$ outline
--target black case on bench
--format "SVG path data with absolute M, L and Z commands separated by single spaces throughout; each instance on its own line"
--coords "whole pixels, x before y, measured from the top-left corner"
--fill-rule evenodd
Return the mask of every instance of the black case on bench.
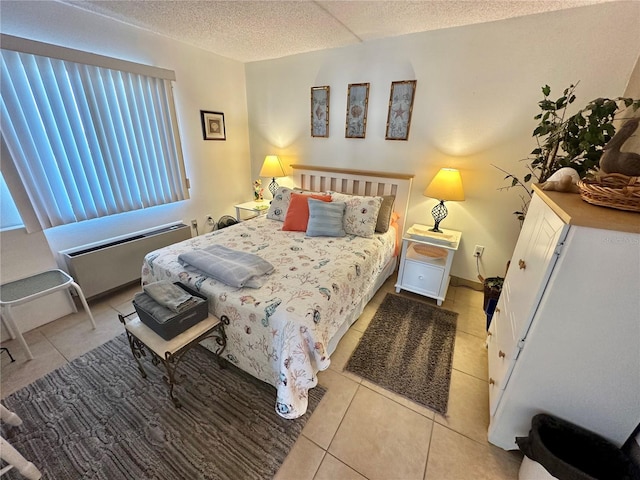
M 152 315 L 143 309 L 133 301 L 133 304 L 140 320 L 147 326 L 165 340 L 170 340 L 176 336 L 208 317 L 208 299 L 203 295 L 193 290 L 189 287 L 179 282 L 173 283 L 192 295 L 203 299 L 204 301 L 191 308 L 179 314 L 163 323 L 158 322 Z

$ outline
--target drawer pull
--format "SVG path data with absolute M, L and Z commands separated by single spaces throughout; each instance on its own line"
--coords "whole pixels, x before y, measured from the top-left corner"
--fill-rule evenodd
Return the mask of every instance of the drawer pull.
M 520 259 L 518 263 L 519 264 L 519 268 L 522 269 L 526 269 L 526 262 L 524 260 Z
M 498 354 L 499 358 L 505 358 L 506 356 L 505 352 L 504 352 L 500 350 Z
M 499 313 L 501 312 L 500 308 L 498 308 L 496 307 L 494 311 L 495 313 Z
M 492 332 L 491 331 L 487 331 L 487 336 L 491 337 L 492 336 Z
M 489 384 L 491 385 L 495 385 L 495 380 L 494 380 L 491 378 L 489 378 Z

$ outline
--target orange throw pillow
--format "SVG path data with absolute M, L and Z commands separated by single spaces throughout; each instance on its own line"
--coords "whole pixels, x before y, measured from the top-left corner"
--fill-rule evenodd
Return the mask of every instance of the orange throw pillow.
M 308 199 L 311 198 L 327 202 L 331 202 L 332 198 L 331 195 L 308 195 L 295 193 L 291 193 L 291 198 L 282 229 L 284 231 L 306 231 L 309 218 L 309 212 Z

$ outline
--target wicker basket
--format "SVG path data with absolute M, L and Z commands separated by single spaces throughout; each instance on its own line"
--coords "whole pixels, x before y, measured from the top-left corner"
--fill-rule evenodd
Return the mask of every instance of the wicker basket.
M 585 201 L 591 204 L 623 210 L 635 212 L 640 212 L 640 177 L 631 177 L 616 173 L 607 174 L 603 173 L 597 173 L 593 179 L 585 179 L 577 182 L 580 192 L 581 198 Z

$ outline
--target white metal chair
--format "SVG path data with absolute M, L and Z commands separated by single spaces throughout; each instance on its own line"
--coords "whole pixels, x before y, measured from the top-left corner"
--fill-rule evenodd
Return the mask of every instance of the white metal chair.
M 30 301 L 60 290 L 66 290 L 69 296 L 69 288 L 75 289 L 87 314 L 93 329 L 95 329 L 96 325 L 82 290 L 72 277 L 62 270 L 56 269 L 36 274 L 4 284 L 0 286 L 0 304 L 3 314 L 1 318 L 10 335 L 11 339 L 17 338 L 27 355 L 28 360 L 32 360 L 33 356 L 19 328 L 15 322 L 11 313 L 11 307 Z M 71 303 L 76 312 L 75 303 L 70 299 Z
M 0 437 L 0 458 L 8 464 L 0 470 L 0 476 L 14 468 L 22 475 L 29 480 L 37 480 L 41 478 L 42 474 L 34 464 L 28 461 L 12 446 L 7 442 L 4 438 Z M 0 405 L 0 419 L 12 426 L 18 426 L 22 424 L 22 421 L 17 414 Z

